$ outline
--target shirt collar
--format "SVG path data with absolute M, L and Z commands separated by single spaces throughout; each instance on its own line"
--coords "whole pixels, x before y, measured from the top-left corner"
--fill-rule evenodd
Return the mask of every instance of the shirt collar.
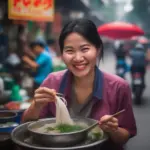
M 95 76 L 94 83 L 93 96 L 100 100 L 101 98 L 102 100 L 103 92 L 103 74 L 100 69 L 99 70 L 97 66 L 95 69 Z M 67 70 L 63 76 L 62 80 L 60 85 L 59 92 L 60 93 L 64 94 L 66 96 L 70 96 L 72 83 L 73 79 L 72 73 L 68 70 Z
M 95 70 L 96 71 L 95 74 L 94 85 L 93 96 L 97 98 L 98 99 L 102 99 L 103 93 L 103 82 L 104 78 L 103 80 L 103 74 L 99 68 L 97 66 Z

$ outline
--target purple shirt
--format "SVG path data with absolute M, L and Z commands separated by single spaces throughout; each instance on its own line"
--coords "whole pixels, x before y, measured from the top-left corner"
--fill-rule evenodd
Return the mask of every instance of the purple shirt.
M 125 128 L 125 129 L 129 131 L 130 134 L 132 138 L 132 136 L 136 135 L 136 125 L 134 116 L 132 108 L 131 91 L 129 86 L 127 82 L 123 79 L 115 75 L 110 74 L 103 72 L 97 68 L 96 69 L 96 73 L 94 83 L 94 88 L 92 96 L 92 101 L 93 99 L 94 103 L 90 116 L 90 118 L 92 118 L 98 120 L 103 116 L 106 115 L 113 114 L 123 109 L 126 109 L 126 112 L 122 114 L 118 117 L 119 123 L 119 127 Z M 57 72 L 49 74 L 49 75 L 44 81 L 41 86 L 43 87 L 47 87 L 55 90 L 60 93 L 63 93 L 67 101 L 69 108 L 69 103 L 71 100 L 71 92 L 72 82 L 73 77 L 71 72 L 67 70 Z M 56 108 L 54 103 L 48 103 L 43 109 L 40 114 L 40 118 L 43 118 L 53 116 L 54 118 L 55 114 Z M 111 146 L 111 150 L 119 150 L 123 150 L 122 146 L 115 145 L 113 142 L 109 141 L 109 144 L 105 144 L 109 147 L 103 149 L 108 150 L 110 150 Z

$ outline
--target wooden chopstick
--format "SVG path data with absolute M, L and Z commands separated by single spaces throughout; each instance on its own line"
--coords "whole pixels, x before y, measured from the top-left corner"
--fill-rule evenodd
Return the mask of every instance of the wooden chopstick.
M 112 115 L 112 117 L 115 117 L 119 115 L 124 112 L 125 112 L 125 109 L 122 110 Z
M 108 122 L 110 120 L 114 117 L 116 117 L 123 113 L 124 111 L 125 113 L 125 109 L 122 110 L 112 115 L 107 119 L 106 118 L 105 122 L 102 123 L 104 123 Z

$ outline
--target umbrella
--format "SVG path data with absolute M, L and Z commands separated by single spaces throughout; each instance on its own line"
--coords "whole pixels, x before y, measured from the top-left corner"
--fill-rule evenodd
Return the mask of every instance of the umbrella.
M 142 44 L 146 44 L 149 43 L 149 39 L 143 36 L 135 36 L 133 37 L 129 40 L 135 41 Z
M 134 36 L 139 36 L 144 35 L 144 31 L 139 27 L 136 25 L 130 23 L 122 22 L 112 22 L 110 23 L 104 24 L 98 27 L 98 31 L 100 35 L 103 35 L 113 39 L 126 39 L 130 38 Z
M 146 37 L 140 37 L 138 40 L 138 42 L 142 44 L 146 44 L 150 42 L 149 41 Z

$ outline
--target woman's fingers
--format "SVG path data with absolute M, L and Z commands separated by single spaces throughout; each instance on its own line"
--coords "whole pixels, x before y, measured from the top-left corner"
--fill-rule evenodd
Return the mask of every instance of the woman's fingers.
M 101 128 L 102 130 L 107 132 L 109 129 L 110 128 L 106 125 L 105 125 L 101 126 Z
M 114 117 L 111 119 L 111 122 L 115 122 L 113 123 L 118 122 L 118 119 Z
M 38 103 L 42 104 L 50 102 L 48 98 L 41 98 L 39 99 L 35 99 L 35 102 Z
M 52 96 L 56 96 L 56 91 L 53 89 L 45 88 L 44 86 L 44 91 L 48 93 L 54 95 Z
M 108 122 L 107 124 L 110 128 L 114 129 L 118 129 L 118 123 L 117 122 L 113 123 L 115 122 Z
M 45 98 L 43 97 L 49 97 L 54 100 L 55 100 L 56 95 L 56 91 L 54 89 L 50 89 L 45 87 L 42 87 L 38 88 L 35 92 L 35 97 L 38 98 L 43 98 L 41 97 Z
M 38 88 L 35 92 L 34 99 L 37 105 L 38 104 L 45 104 L 49 102 L 52 102 L 56 100 L 56 91 L 52 89 L 49 89 L 45 87 L 42 87 Z
M 46 98 L 53 99 L 54 101 L 54 96 L 51 95 L 46 93 L 41 94 L 37 93 L 38 94 L 35 94 L 34 98 L 37 99 L 42 98 Z
M 112 115 L 107 115 L 103 116 L 100 120 L 100 124 L 106 123 L 107 121 L 111 116 Z
M 50 89 L 45 87 L 41 87 L 39 88 L 34 92 L 37 93 L 46 93 L 51 95 L 56 96 L 56 91 L 54 89 Z
M 113 132 L 117 131 L 118 127 L 118 125 L 116 124 L 114 125 L 113 123 L 109 122 L 109 123 L 101 125 L 100 126 L 102 129 L 103 130 L 106 132 Z
M 111 115 L 107 115 L 103 116 L 100 120 L 100 127 L 106 132 L 113 132 L 117 131 L 118 127 L 118 119 L 113 117 L 111 119 Z
M 115 122 L 113 123 L 118 122 L 118 119 L 114 117 L 113 117 L 110 115 L 107 115 L 103 116 L 100 120 L 100 124 L 103 123 L 107 123 L 108 121 L 111 122 Z

